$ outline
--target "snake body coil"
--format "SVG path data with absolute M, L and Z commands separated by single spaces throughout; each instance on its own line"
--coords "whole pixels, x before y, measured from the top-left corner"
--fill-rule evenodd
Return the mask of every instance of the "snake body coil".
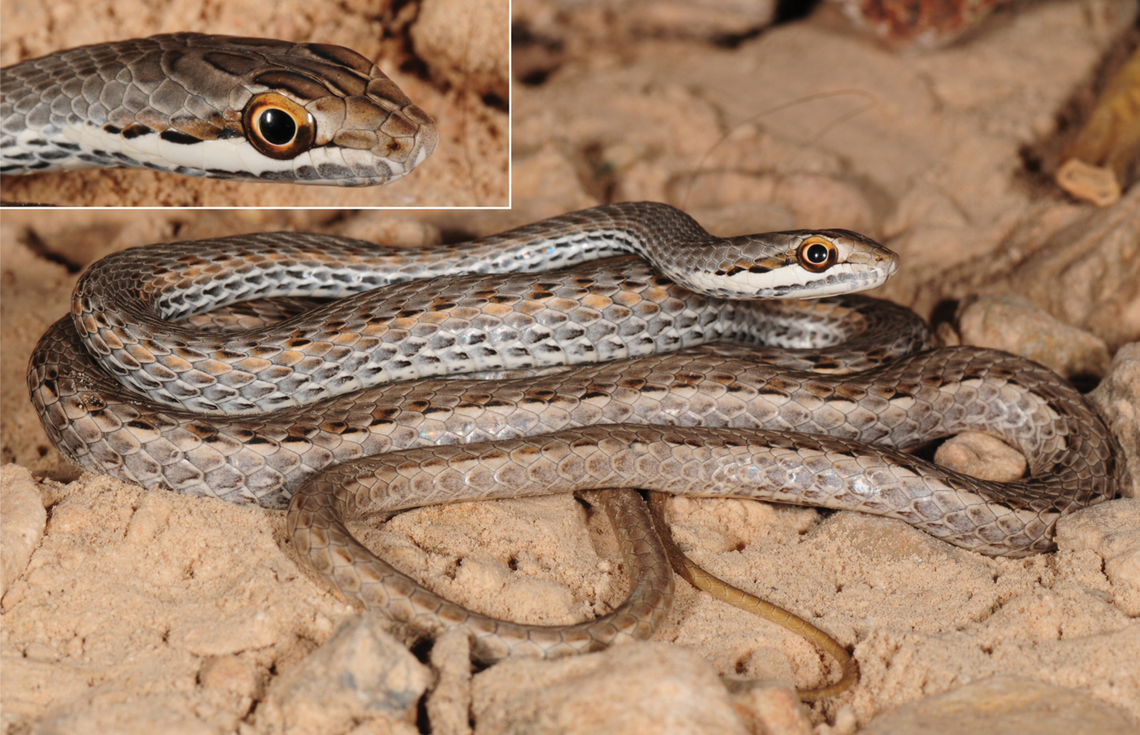
M 27 379 L 33 400 L 52 443 L 77 464 L 145 485 L 279 507 L 290 501 L 289 530 L 304 561 L 351 599 L 383 610 L 413 637 L 465 624 L 483 660 L 525 653 L 557 656 L 649 634 L 668 602 L 672 576 L 639 525 L 636 496 L 600 494 L 620 531 L 631 566 L 646 571 L 629 602 L 609 616 L 568 628 L 523 626 L 479 616 L 435 596 L 369 553 L 345 528 L 345 519 L 434 503 L 610 488 L 640 488 L 703 497 L 743 497 L 862 511 L 903 519 L 947 541 L 990 554 L 1017 556 L 1052 549 L 1052 527 L 1062 514 L 1115 496 L 1116 442 L 1077 392 L 1046 369 L 1006 353 L 970 347 L 930 350 L 926 330 L 910 311 L 865 298 L 750 303 L 697 294 L 628 260 L 549 273 L 469 277 L 433 290 L 421 283 L 387 286 L 396 302 L 380 307 L 380 283 L 441 272 L 443 255 L 380 250 L 321 236 L 267 235 L 127 251 L 95 265 L 77 287 L 72 316 L 49 329 L 33 353 Z M 835 292 L 836 282 L 879 283 L 895 269 L 894 255 L 845 231 L 781 233 L 728 239 L 712 238 L 684 215 L 663 205 L 625 204 L 586 210 L 443 251 L 496 271 L 541 269 L 536 253 L 546 251 L 557 267 L 626 249 L 649 253 L 680 238 L 698 242 L 705 261 L 689 279 L 721 294 L 774 281 L 781 296 Z M 1029 458 L 1031 478 L 1008 484 L 981 481 L 936 467 L 901 452 L 964 430 L 986 431 L 1013 444 Z M 278 325 L 190 342 L 201 330 L 169 323 L 236 300 L 286 294 L 315 296 L 361 295 L 291 317 Z M 495 381 L 441 377 L 453 371 L 448 360 L 473 370 L 532 368 L 566 361 L 578 365 L 554 374 Z M 709 343 L 724 336 L 775 342 L 779 348 L 751 348 Z M 111 373 L 148 392 L 149 401 L 122 387 Z M 365 388 L 362 373 L 399 380 Z M 318 256 L 327 247 L 336 251 L 326 268 Z M 296 406 L 298 393 L 310 393 L 315 403 Z M 681 260 L 666 248 L 665 271 Z M 107 362 L 97 367 L 84 345 Z M 243 415 L 280 404 L 271 414 Z M 378 274 L 366 260 L 385 263 Z
M 432 153 L 439 139 L 435 123 L 366 57 L 339 46 L 188 33 L 179 33 L 76 48 L 0 69 L 0 174 L 11 175 L 96 167 L 140 167 L 189 175 L 232 179 L 354 186 L 385 184 L 403 177 Z

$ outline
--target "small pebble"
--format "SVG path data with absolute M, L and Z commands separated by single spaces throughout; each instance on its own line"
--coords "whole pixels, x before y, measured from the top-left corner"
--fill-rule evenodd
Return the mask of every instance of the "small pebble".
M 732 698 L 734 707 L 743 720 L 750 733 L 763 733 L 767 735 L 812 735 L 812 726 L 805 709 L 793 687 L 781 682 L 749 682 L 747 686 L 733 687 Z
M 1012 482 L 1024 476 L 1027 466 L 1024 456 L 1018 451 L 999 439 L 977 432 L 962 432 L 943 443 L 935 453 L 934 461 L 944 467 L 985 480 L 997 482 Z
M 256 679 L 253 669 L 239 657 L 231 655 L 207 658 L 199 670 L 198 677 L 199 684 L 205 688 L 218 689 L 242 696 L 252 696 L 256 687 Z
M 294 668 L 285 672 L 275 679 L 257 713 L 258 731 L 295 735 L 349 732 L 350 728 L 381 715 L 387 721 L 414 724 L 420 699 L 431 681 L 431 672 L 410 653 L 407 648 L 384 630 L 383 621 L 377 616 L 365 614 L 347 618 L 325 643 Z

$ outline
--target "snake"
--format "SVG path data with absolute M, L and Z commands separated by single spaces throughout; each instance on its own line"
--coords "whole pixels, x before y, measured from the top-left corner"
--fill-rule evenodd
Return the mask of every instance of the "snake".
M 251 181 L 354 186 L 389 184 L 408 174 L 434 151 L 439 139 L 436 123 L 368 59 L 349 49 L 334 45 L 191 33 L 175 33 L 75 48 L 24 61 L 0 70 L 0 175 L 20 175 L 98 167 L 143 168 L 186 175 Z
M 880 285 L 898 268 L 898 256 L 862 235 L 842 230 L 795 231 L 722 238 L 711 235 L 686 214 L 663 203 L 607 204 L 475 240 L 429 248 L 386 248 L 330 235 L 274 233 L 132 248 L 92 264 L 75 286 L 70 314 L 51 327 L 32 351 L 27 378 L 31 399 L 51 442 L 74 464 L 140 485 L 287 510 L 287 529 L 301 563 L 351 602 L 386 615 L 394 632 L 411 641 L 463 627 L 471 636 L 473 659 L 488 663 L 512 656 L 557 657 L 651 636 L 669 608 L 673 585 L 667 550 L 637 490 L 692 497 L 742 498 L 856 511 L 897 518 L 950 543 L 990 555 L 1016 557 L 1050 551 L 1058 518 L 1116 496 L 1121 450 L 1103 422 L 1072 386 L 1041 365 L 1001 351 L 971 346 L 933 348 L 928 328 L 910 309 L 850 292 Z M 424 505 L 581 492 L 610 516 L 632 580 L 629 599 L 604 616 L 571 626 L 525 625 L 477 614 L 436 595 L 376 556 L 355 538 L 346 524 Z M 977 479 L 932 464 L 909 451 L 968 429 L 1005 439 L 1028 458 L 1029 476 L 1007 484 Z

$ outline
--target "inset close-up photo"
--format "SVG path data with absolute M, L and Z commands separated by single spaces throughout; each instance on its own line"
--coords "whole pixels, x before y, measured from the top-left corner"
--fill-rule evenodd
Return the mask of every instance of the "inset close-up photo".
M 93 3 L 3 3 L 0 37 L 0 193 L 5 203 L 65 206 L 220 206 L 501 207 L 509 205 L 509 4 L 505 2 L 382 3 L 354 8 L 332 3 L 279 2 L 245 7 L 208 1 L 172 5 L 142 0 L 104 0 Z
M 1134 735 L 1140 725 L 1140 15 L 1140 0 L 529 0 L 402 0 L 248 8 L 182 0 L 134 9 L 106 0 L 89 6 L 4 4 L 4 191 L 6 208 L 0 226 L 0 733 L 534 735 L 899 735 L 1011 733 Z

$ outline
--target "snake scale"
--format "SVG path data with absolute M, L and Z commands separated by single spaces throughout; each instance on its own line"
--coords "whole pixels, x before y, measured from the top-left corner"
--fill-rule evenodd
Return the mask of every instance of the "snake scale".
M 139 167 L 187 175 L 255 181 L 358 186 L 386 184 L 405 176 L 434 151 L 439 137 L 435 123 L 366 57 L 340 46 L 189 33 L 177 33 L 74 48 L 0 69 L 0 175 L 18 175 L 96 167 Z
M 924 324 L 909 310 L 857 295 L 796 301 L 879 285 L 898 267 L 895 254 L 854 233 L 830 230 L 716 238 L 677 209 L 659 203 L 605 205 L 477 240 L 428 251 L 383 248 L 331 236 L 282 233 L 135 248 L 93 264 L 76 286 L 71 314 L 54 325 L 37 344 L 27 373 L 31 397 L 51 441 L 75 464 L 143 485 L 273 507 L 289 506 L 288 529 L 303 563 L 357 604 L 381 610 L 410 639 L 465 625 L 477 659 L 576 653 L 651 634 L 670 603 L 671 573 L 634 488 L 694 497 L 734 497 L 853 510 L 902 519 L 941 539 L 985 554 L 1019 556 L 1050 550 L 1054 523 L 1061 515 L 1115 496 L 1119 450 L 1104 424 L 1070 385 L 1034 362 L 977 346 L 932 349 Z M 358 544 L 344 523 L 429 504 L 617 488 L 592 495 L 612 518 L 632 574 L 630 599 L 607 616 L 566 628 L 520 625 L 472 613 L 429 592 Z M 1010 484 L 982 481 L 935 466 L 906 451 L 965 430 L 983 431 L 1008 441 L 1028 457 L 1030 477 Z M 336 300 L 313 307 L 309 302 L 233 302 L 294 296 Z M 660 273 L 642 262 L 621 252 L 654 258 Z M 264 325 L 264 310 L 284 320 Z M 778 298 L 747 302 L 745 294 Z

